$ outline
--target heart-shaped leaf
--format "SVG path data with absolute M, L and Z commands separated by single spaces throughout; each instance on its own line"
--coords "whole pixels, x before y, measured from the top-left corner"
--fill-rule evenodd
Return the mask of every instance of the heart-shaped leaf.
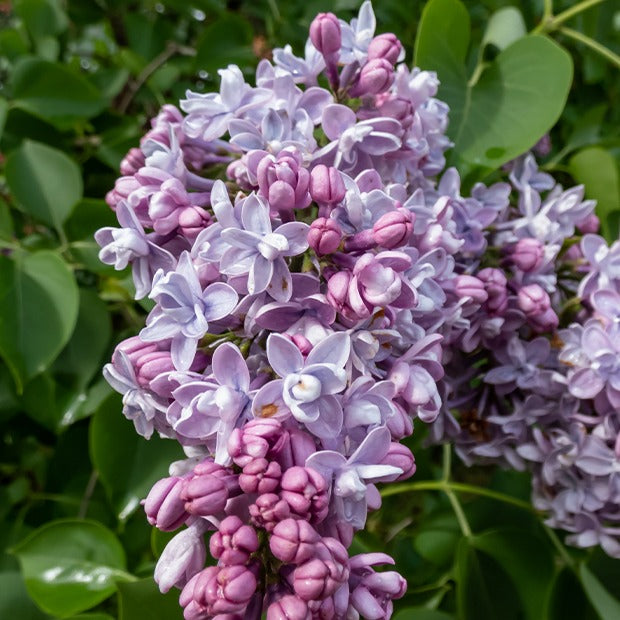
M 12 193 L 24 211 L 45 223 L 59 229 L 77 203 L 82 197 L 83 186 L 79 167 L 63 152 L 41 143 L 25 140 L 19 148 L 11 152 L 6 161 L 6 179 Z
M 60 616 L 70 616 L 91 608 L 107 598 L 116 590 L 116 582 L 135 579 L 125 571 L 126 565 L 124 550 L 114 534 L 96 521 L 66 519 L 52 522 L 40 528 L 33 533 L 14 550 L 19 560 L 30 596 L 43 609 L 49 613 Z
M 27 379 L 45 370 L 69 340 L 76 322 L 79 303 L 78 289 L 70 269 L 58 255 L 50 251 L 42 251 L 32 254 L 17 254 L 13 257 L 0 256 L 0 354 L 11 371 L 19 391 Z
M 517 39 L 507 47 L 488 65 L 479 64 L 470 76 L 466 66 L 470 41 L 470 18 L 465 6 L 458 0 L 431 0 L 425 7 L 419 27 L 416 43 L 415 62 L 420 68 L 437 72 L 441 84 L 438 96 L 450 105 L 450 122 L 448 133 L 455 145 L 452 157 L 455 162 L 466 163 L 488 169 L 495 169 L 531 148 L 554 124 L 563 110 L 572 78 L 572 62 L 568 53 L 548 38 L 532 35 Z

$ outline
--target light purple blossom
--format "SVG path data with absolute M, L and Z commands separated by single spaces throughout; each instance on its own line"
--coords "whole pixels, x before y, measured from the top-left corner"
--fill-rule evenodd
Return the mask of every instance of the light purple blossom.
M 207 333 L 209 326 L 207 322 L 225 317 L 231 312 L 237 303 L 238 295 L 229 285 L 222 283 L 212 283 L 203 290 L 198 279 L 188 252 L 181 255 L 176 270 L 167 272 L 160 270 L 155 274 L 150 297 L 158 303 L 147 318 L 146 326 L 140 333 L 140 337 L 147 342 L 155 342 L 165 339 L 172 339 L 171 352 L 173 363 L 178 370 L 185 370 L 189 368 L 195 355 L 199 340 Z

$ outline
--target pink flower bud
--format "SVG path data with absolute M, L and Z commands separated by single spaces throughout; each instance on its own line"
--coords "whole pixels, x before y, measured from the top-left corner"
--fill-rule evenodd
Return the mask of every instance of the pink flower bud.
M 368 47 L 368 60 L 372 60 L 381 58 L 385 59 L 393 65 L 397 62 L 402 49 L 402 45 L 398 38 L 392 33 L 384 33 L 372 38 Z
M 228 452 L 236 465 L 243 467 L 256 458 L 266 458 L 272 449 L 277 450 L 282 443 L 288 442 L 288 435 L 278 420 L 267 418 L 257 418 L 249 422 L 241 428 L 233 430 L 228 442 Z
M 185 502 L 181 497 L 180 493 L 183 486 L 183 479 L 176 476 L 161 479 L 155 483 L 144 502 L 144 509 L 150 524 L 163 531 L 172 531 L 177 529 L 186 521 L 189 516 L 185 508 Z
M 239 476 L 239 485 L 244 492 L 249 493 L 270 493 L 274 491 L 278 488 L 282 474 L 280 465 L 274 461 L 270 462 L 263 458 L 258 458 L 251 461 L 244 466 L 243 471 Z
M 502 315 L 506 310 L 508 303 L 507 282 L 506 277 L 501 269 L 493 268 L 486 268 L 477 273 L 477 277 L 484 283 L 484 287 L 488 295 L 488 299 L 486 303 L 486 308 L 491 314 Z
M 306 356 L 309 354 L 313 347 L 312 343 L 302 334 L 293 334 L 290 338 L 291 340 L 304 356 Z
M 135 174 L 141 168 L 145 166 L 145 158 L 141 149 L 135 147 L 130 149 L 121 162 L 120 167 L 120 171 L 122 175 L 127 176 Z
M 538 270 L 542 264 L 544 257 L 544 248 L 542 244 L 539 240 L 532 238 L 523 238 L 516 243 L 510 255 L 510 258 L 516 267 L 522 271 L 527 273 Z
M 528 318 L 542 314 L 551 307 L 551 303 L 548 293 L 538 284 L 532 284 L 521 287 L 517 295 L 517 302 L 519 307 Z
M 288 503 L 292 513 L 313 523 L 318 523 L 324 519 L 327 514 L 328 507 L 327 486 L 321 474 L 310 468 L 296 466 L 287 470 L 282 477 L 280 497 Z
M 331 254 L 337 250 L 342 240 L 342 232 L 337 222 L 330 218 L 325 218 L 321 217 L 314 221 L 311 225 L 308 234 L 308 238 L 309 246 L 319 255 Z
M 330 56 L 335 54 L 340 51 L 341 45 L 341 28 L 337 17 L 332 13 L 319 13 L 314 19 L 310 26 L 310 39 L 315 48 L 324 56 Z
M 381 461 L 381 464 L 393 466 L 402 469 L 403 473 L 396 479 L 397 481 L 404 480 L 410 477 L 415 473 L 416 469 L 415 459 L 410 449 L 406 446 L 397 442 L 391 442 L 388 452 Z
M 202 516 L 211 516 L 223 510 L 230 496 L 231 491 L 238 491 L 236 476 L 225 468 L 209 460 L 205 460 L 194 468 L 192 476 L 184 480 L 183 487 L 181 491 L 181 498 L 185 500 L 185 509 L 191 514 Z
M 300 565 L 294 570 L 293 577 L 293 587 L 295 592 L 302 600 L 309 601 L 317 601 L 322 600 L 332 595 L 342 584 L 348 577 L 348 570 L 337 562 L 334 558 L 327 559 L 323 559 L 316 557 L 309 560 Z
M 375 95 L 387 91 L 391 86 L 394 81 L 395 76 L 393 66 L 389 61 L 384 58 L 376 58 L 367 62 L 361 69 L 357 83 L 351 90 L 351 95 L 359 97 L 369 95 Z
M 259 541 L 256 532 L 252 527 L 243 524 L 241 520 L 236 516 L 229 516 L 220 523 L 218 530 L 211 537 L 209 544 L 211 555 L 219 560 L 222 565 L 246 564 L 251 556 L 259 547 Z
M 387 249 L 393 249 L 406 244 L 411 236 L 415 219 L 414 215 L 405 209 L 401 208 L 383 215 L 376 221 L 373 227 L 373 233 L 375 242 L 379 245 Z
M 313 557 L 316 553 L 316 544 L 322 539 L 316 531 L 307 521 L 292 518 L 288 518 L 281 521 L 274 527 L 269 540 L 270 549 L 274 556 L 285 563 L 298 564 L 302 563 Z
M 576 224 L 577 229 L 583 234 L 593 233 L 597 233 L 600 228 L 600 221 L 598 217 L 593 213 L 592 213 L 583 220 Z
M 346 190 L 342 176 L 338 169 L 320 164 L 313 168 L 311 172 L 309 188 L 312 199 L 319 204 L 323 204 L 334 205 L 341 202 L 345 198 Z
M 487 301 L 488 295 L 483 282 L 479 279 L 473 276 L 463 274 L 458 276 L 454 280 L 454 288 L 456 295 L 460 298 L 470 297 L 474 303 L 481 304 Z
M 259 495 L 254 504 L 249 505 L 249 512 L 253 523 L 259 527 L 263 528 L 269 532 L 273 530 L 277 523 L 290 517 L 290 509 L 287 503 L 274 493 Z
M 307 603 L 295 595 L 286 595 L 269 606 L 267 610 L 267 620 L 312 620 L 313 616 L 308 607 Z
M 557 315 L 551 307 L 551 301 L 547 292 L 539 284 L 532 284 L 521 287 L 517 295 L 517 303 L 519 307 L 525 314 L 528 322 L 535 331 L 541 333 L 551 331 L 558 327 L 559 321 Z

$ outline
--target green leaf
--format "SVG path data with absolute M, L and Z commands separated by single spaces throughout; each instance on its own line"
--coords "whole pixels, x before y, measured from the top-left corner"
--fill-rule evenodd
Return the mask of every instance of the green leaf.
M 65 620 L 114 620 L 111 615 L 100 613 L 89 613 L 85 614 L 81 614 L 73 616 Z
M 98 522 L 73 519 L 65 519 L 52 522 L 41 527 L 14 549 L 20 563 L 29 594 L 40 607 L 49 613 L 62 616 L 76 614 L 91 608 L 107 598 L 116 590 L 116 582 L 134 579 L 125 571 L 126 563 L 123 548 L 114 534 Z
M 27 58 L 20 61 L 15 68 L 12 85 L 15 105 L 35 115 L 52 122 L 61 128 L 70 127 L 77 119 L 94 117 L 106 107 L 106 101 L 101 94 L 88 80 L 61 64 L 34 58 Z
M 21 146 L 8 155 L 6 165 L 6 179 L 11 191 L 25 212 L 47 224 L 59 229 L 77 203 L 82 197 L 82 180 L 78 165 L 61 151 L 37 142 L 25 140 Z
M 458 617 L 462 620 L 516 620 L 523 617 L 519 597 L 505 570 L 494 560 L 486 554 L 479 551 L 473 547 L 468 539 L 464 538 L 458 545 L 455 569 L 455 577 L 458 583 L 457 594 L 457 603 Z
M 9 571 L 0 573 L 0 618 L 20 620 L 44 620 L 50 617 L 37 608 L 29 597 L 25 587 L 22 575 L 16 571 Z
M 182 620 L 183 614 L 178 602 L 178 593 L 175 589 L 164 595 L 160 593 L 153 579 L 151 577 L 130 583 L 119 583 L 118 587 L 119 593 L 119 620 L 134 620 L 145 617 L 145 611 L 148 610 L 148 620 Z
M 43 251 L 32 254 L 22 254 L 12 257 L 0 256 L 0 354 L 7 364 L 20 392 L 25 381 L 48 367 L 69 340 L 76 322 L 79 302 L 77 286 L 70 270 L 58 255 L 50 251 Z
M 9 108 L 8 103 L 6 99 L 0 97 L 0 139 L 3 133 Z
M 620 211 L 620 181 L 617 162 L 610 152 L 600 147 L 588 147 L 575 154 L 570 160 L 569 167 L 572 175 L 576 181 L 585 185 L 585 193 L 587 197 L 597 201 L 596 213 L 600 219 L 603 236 L 611 243 L 617 239 L 619 235 L 616 216 L 615 222 L 611 215 Z
M 195 63 L 196 71 L 206 71 L 215 77 L 217 70 L 230 64 L 237 64 L 241 66 L 250 64 L 255 58 L 251 45 L 253 34 L 252 28 L 248 21 L 237 15 L 231 13 L 223 16 L 205 28 L 197 44 Z
M 454 616 L 441 611 L 429 609 L 422 607 L 409 607 L 399 611 L 393 616 L 393 620 L 454 620 Z
M 111 319 L 105 303 L 101 301 L 96 292 L 90 289 L 80 289 L 80 306 L 76 325 L 70 340 L 55 362 L 54 371 L 59 374 L 77 377 L 77 386 L 82 389 L 88 384 L 95 374 L 100 372 L 102 359 L 107 349 L 111 334 Z
M 435 565 L 441 566 L 448 565 L 453 559 L 456 546 L 461 536 L 460 531 L 449 529 L 429 529 L 421 531 L 417 534 L 414 540 L 414 546 L 417 552 L 424 558 Z
M 592 608 L 575 573 L 571 568 L 565 566 L 558 574 L 555 580 L 548 604 L 541 615 L 548 620 L 567 620 L 571 618 L 577 618 L 580 620 L 601 620 Z
M 572 62 L 569 54 L 551 40 L 542 36 L 526 36 L 515 41 L 486 66 L 480 66 L 470 78 L 466 66 L 470 37 L 470 19 L 464 5 L 458 0 L 431 0 L 424 9 L 417 36 L 415 58 L 416 65 L 424 69 L 436 71 L 441 83 L 438 96 L 450 105 L 450 122 L 448 133 L 455 143 L 453 159 L 463 162 L 488 169 L 495 169 L 531 148 L 555 123 L 563 109 L 572 79 Z
M 15 12 L 24 22 L 31 36 L 36 40 L 49 35 L 57 35 L 63 32 L 68 26 L 68 19 L 58 0 L 16 0 L 14 6 Z
M 554 574 L 554 562 L 552 552 L 546 541 L 529 531 L 515 528 L 504 528 L 500 530 L 486 532 L 472 538 L 473 546 L 486 553 L 497 561 L 510 577 L 520 596 L 522 605 L 526 613 L 526 617 L 532 620 L 539 620 L 540 614 L 548 598 L 552 585 Z
M 609 593 L 594 574 L 590 570 L 585 564 L 581 564 L 579 568 L 579 573 L 583 587 L 592 605 L 600 616 L 601 620 L 618 620 L 620 617 L 620 602 Z
M 176 441 L 160 439 L 155 433 L 149 441 L 137 434 L 132 423 L 123 416 L 120 398 L 115 394 L 104 402 L 91 421 L 89 438 L 91 459 L 100 476 L 102 483 L 119 519 L 125 522 L 139 506 L 140 501 L 146 496 L 155 482 L 168 474 L 168 467 L 171 461 L 183 458 L 183 453 Z
M 492 45 L 499 50 L 503 50 L 519 39 L 525 36 L 527 32 L 524 20 L 520 10 L 511 6 L 507 6 L 496 11 L 490 18 L 486 27 L 482 42 L 482 48 L 488 45 Z

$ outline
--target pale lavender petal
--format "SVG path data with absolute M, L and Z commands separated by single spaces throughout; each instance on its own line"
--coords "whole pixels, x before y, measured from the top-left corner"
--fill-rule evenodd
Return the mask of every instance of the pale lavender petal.
M 241 353 L 237 347 L 231 343 L 224 343 L 217 347 L 213 355 L 212 364 L 213 374 L 220 385 L 226 385 L 234 388 L 244 393 L 248 391 L 250 382 L 250 374 L 246 363 Z
M 250 294 L 256 294 L 265 291 L 271 282 L 274 275 L 274 262 L 269 261 L 260 255 L 256 255 L 251 267 L 248 277 L 247 287 Z
M 349 359 L 350 351 L 350 336 L 345 332 L 337 332 L 327 337 L 312 349 L 307 358 L 306 365 L 328 363 L 339 367 L 343 367 Z
M 286 337 L 276 333 L 269 335 L 267 342 L 267 355 L 270 365 L 277 374 L 283 378 L 290 374 L 296 373 L 304 366 L 304 361 L 301 353 L 297 347 Z
M 324 108 L 323 113 L 322 128 L 327 137 L 331 140 L 337 140 L 345 130 L 354 125 L 356 121 L 355 113 L 349 107 L 339 104 L 331 104 Z
M 232 287 L 224 283 L 212 283 L 203 291 L 203 298 L 205 305 L 204 316 L 207 321 L 216 320 L 220 319 L 230 314 L 236 305 L 238 300 L 238 294 Z

